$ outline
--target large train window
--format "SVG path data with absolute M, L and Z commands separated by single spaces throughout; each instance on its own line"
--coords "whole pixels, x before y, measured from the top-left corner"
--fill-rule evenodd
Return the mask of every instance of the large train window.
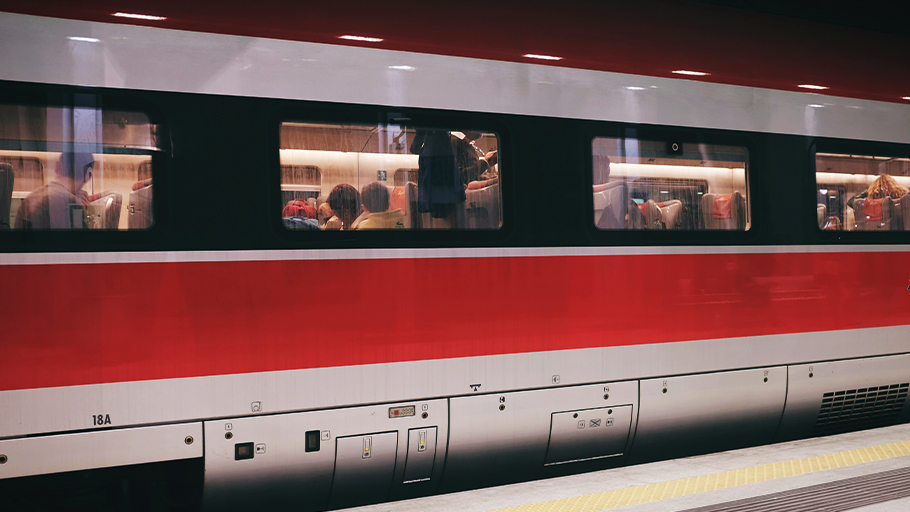
M 884 156 L 828 153 L 816 153 L 817 220 L 819 229 L 829 231 L 901 231 L 910 230 L 910 159 Z
M 502 204 L 498 158 L 499 141 L 496 134 L 484 131 L 441 129 L 388 124 L 372 124 L 283 122 L 280 128 L 281 202 L 284 227 L 293 230 L 444 230 L 450 229 L 495 230 L 501 228 Z
M 154 222 L 152 207 L 152 154 L 157 151 L 157 128 L 144 113 L 110 110 L 99 107 L 101 98 L 93 95 L 78 95 L 81 105 L 47 106 L 0 104 L 0 230 L 140 230 L 150 228 Z
M 601 230 L 748 230 L 751 226 L 747 188 L 747 174 L 748 152 L 744 147 L 650 141 L 627 138 L 596 137 L 592 143 L 594 223 Z

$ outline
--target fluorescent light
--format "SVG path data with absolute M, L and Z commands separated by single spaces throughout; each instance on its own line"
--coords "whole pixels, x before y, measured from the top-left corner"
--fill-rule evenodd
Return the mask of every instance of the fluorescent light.
M 351 40 L 355 41 L 368 42 L 380 42 L 385 39 L 379 38 L 362 36 L 350 35 L 339 36 L 340 39 Z
M 671 73 L 692 76 L 707 76 L 711 74 L 707 72 L 705 72 L 693 71 L 689 70 L 675 70 Z
M 824 108 L 824 105 L 816 104 L 809 104 L 806 106 L 810 107 L 815 108 Z
M 112 15 L 118 17 L 146 20 L 155 21 L 159 21 L 167 19 L 166 17 L 160 16 L 149 15 L 130 13 L 117 12 Z
M 910 100 L 910 96 L 906 96 L 901 98 L 904 100 Z
M 625 88 L 628 90 L 634 91 L 638 91 L 645 90 L 645 88 L 644 87 L 630 86 Z
M 410 71 L 415 70 L 416 68 L 406 65 L 398 65 L 394 66 L 388 66 L 389 69 L 401 70 Z
M 803 85 L 798 85 L 798 87 L 807 89 L 816 90 L 826 90 L 830 88 L 826 86 L 825 86 L 806 84 L 801 84 Z
M 556 61 L 564 59 L 561 57 L 548 55 L 534 54 L 524 54 L 523 57 L 536 59 Z
M 68 37 L 69 40 L 81 42 L 97 43 L 101 40 L 96 38 L 85 37 L 71 36 L 73 37 Z

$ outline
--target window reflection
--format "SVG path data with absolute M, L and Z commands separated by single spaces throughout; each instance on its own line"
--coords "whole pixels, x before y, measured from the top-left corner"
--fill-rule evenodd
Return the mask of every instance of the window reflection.
M 301 123 L 288 122 L 281 124 L 282 219 L 286 228 L 296 230 L 368 230 L 499 229 L 501 225 L 501 194 L 499 180 L 498 137 L 493 133 L 466 130 L 460 131 L 387 124 L 370 125 Z
M 75 107 L 0 105 L 0 229 L 25 230 L 68 230 L 99 229 L 112 230 L 147 229 L 153 225 L 151 156 L 157 149 L 157 127 L 142 113 L 105 110 L 97 106 L 101 101 L 100 96 L 78 95 Z
M 594 223 L 601 230 L 748 230 L 751 224 L 747 197 L 747 151 L 741 147 L 644 141 L 632 138 L 595 138 L 592 144 Z
M 910 159 L 883 156 L 818 153 L 816 157 L 817 220 L 819 229 L 829 231 L 901 231 L 910 230 Z

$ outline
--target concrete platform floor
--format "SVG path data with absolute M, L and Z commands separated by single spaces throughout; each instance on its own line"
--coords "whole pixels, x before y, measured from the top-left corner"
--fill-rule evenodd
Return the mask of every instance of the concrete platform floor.
M 910 467 L 910 456 L 892 456 L 883 460 L 856 463 L 831 469 L 817 469 L 805 474 L 731 486 L 724 488 L 630 505 L 608 508 L 591 508 L 590 499 L 587 506 L 579 506 L 580 500 L 546 504 L 551 501 L 590 495 L 651 484 L 703 476 L 737 470 L 895 443 L 910 441 L 910 424 L 896 426 L 704 455 L 557 478 L 348 509 L 352 512 L 487 512 L 512 507 L 522 507 L 508 512 L 525 512 L 553 510 L 564 512 L 594 512 L 598 510 L 625 512 L 672 512 L 748 498 L 895 469 Z M 857 512 L 910 512 L 910 497 L 853 509 Z

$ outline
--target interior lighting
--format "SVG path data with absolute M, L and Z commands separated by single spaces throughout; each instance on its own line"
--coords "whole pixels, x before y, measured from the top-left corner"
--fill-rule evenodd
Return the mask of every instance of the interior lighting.
M 816 90 L 826 90 L 830 88 L 826 86 L 815 85 L 809 84 L 800 84 L 802 85 L 798 85 L 798 87 L 807 89 Z
M 69 40 L 81 42 L 97 43 L 101 40 L 96 38 L 85 37 L 71 36 L 73 37 L 68 37 Z
M 393 66 L 388 66 L 389 69 L 399 70 L 410 71 L 415 70 L 416 68 L 406 65 L 397 65 Z
M 630 86 L 625 88 L 628 90 L 634 91 L 638 91 L 645 90 L 645 88 L 644 87 Z
M 810 107 L 815 108 L 824 108 L 824 105 L 818 104 L 809 104 L 806 106 Z
M 905 96 L 901 98 L 904 100 L 910 100 L 910 96 Z
M 564 59 L 562 57 L 556 56 L 537 54 L 524 54 L 523 57 L 544 60 L 556 61 Z
M 161 16 L 147 15 L 143 14 L 129 13 L 118 12 L 113 14 L 113 16 L 118 17 L 137 19 L 152 21 L 160 21 L 168 18 Z
M 338 37 L 341 39 L 365 42 L 381 42 L 385 39 L 372 37 L 351 35 L 344 35 Z
M 675 70 L 671 73 L 692 76 L 707 76 L 711 74 L 707 72 L 705 72 L 687 70 Z

